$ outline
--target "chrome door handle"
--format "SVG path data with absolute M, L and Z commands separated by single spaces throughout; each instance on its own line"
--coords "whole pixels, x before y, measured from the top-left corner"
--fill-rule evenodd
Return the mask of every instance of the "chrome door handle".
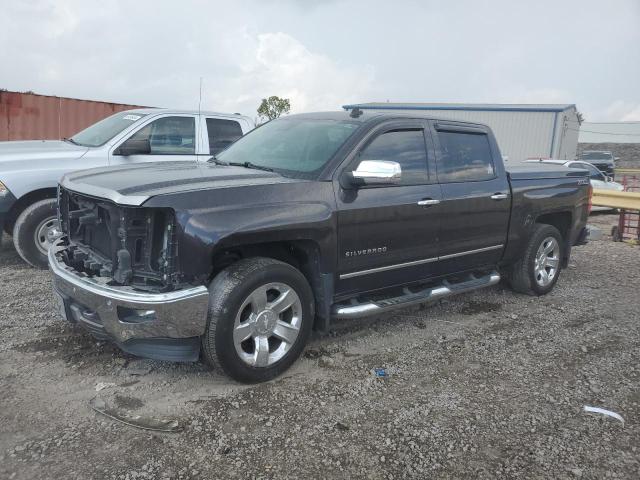
M 429 206 L 436 205 L 440 203 L 440 200 L 434 199 L 423 199 L 425 200 L 418 201 L 417 204 L 421 206 Z
M 493 195 L 492 194 L 490 198 L 493 200 L 503 200 L 508 198 L 508 194 L 502 193 L 497 193 Z

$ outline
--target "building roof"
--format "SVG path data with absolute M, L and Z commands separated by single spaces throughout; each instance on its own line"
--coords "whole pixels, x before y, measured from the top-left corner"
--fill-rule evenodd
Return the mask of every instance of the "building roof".
M 580 128 L 579 143 L 640 143 L 640 121 L 627 121 L 625 122 L 583 122 Z
M 403 110 L 464 110 L 487 111 L 549 112 L 561 112 L 571 108 L 575 108 L 575 104 L 495 104 L 473 103 L 400 103 L 378 102 L 369 102 L 367 103 L 343 105 L 344 110 L 349 110 L 357 107 L 361 109 L 390 110 L 402 109 Z

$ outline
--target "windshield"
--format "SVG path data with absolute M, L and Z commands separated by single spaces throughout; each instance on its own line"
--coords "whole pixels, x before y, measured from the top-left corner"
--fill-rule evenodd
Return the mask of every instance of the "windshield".
M 611 160 L 612 156 L 611 153 L 605 152 L 584 152 L 581 157 L 582 159 L 587 160 Z
M 290 118 L 274 120 L 263 125 L 237 141 L 216 157 L 227 163 L 241 163 L 249 162 L 257 166 L 266 167 L 287 176 L 302 178 L 314 178 L 339 148 L 359 128 L 360 122 L 320 119 L 303 119 Z
M 100 121 L 92 125 L 71 137 L 70 140 L 79 145 L 90 147 L 95 147 L 103 145 L 125 129 L 146 115 L 138 113 L 129 113 L 125 111 L 115 114 Z

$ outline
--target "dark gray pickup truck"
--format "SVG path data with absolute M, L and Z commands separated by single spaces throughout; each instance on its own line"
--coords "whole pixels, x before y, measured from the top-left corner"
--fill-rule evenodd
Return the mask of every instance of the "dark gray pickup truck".
M 588 172 L 556 166 L 524 165 L 506 170 L 493 134 L 487 126 L 446 120 L 353 111 L 289 116 L 264 124 L 203 165 L 164 162 L 87 170 L 66 175 L 59 186 L 59 212 L 62 234 L 49 250 L 49 261 L 63 317 L 85 327 L 100 339 L 110 339 L 127 352 L 156 359 L 194 361 L 201 356 L 241 382 L 269 380 L 289 367 L 301 353 L 312 329 L 327 331 L 330 321 L 380 314 L 402 307 L 496 284 L 502 278 L 517 292 L 543 296 L 553 288 L 574 247 L 587 241 L 586 223 L 591 201 Z

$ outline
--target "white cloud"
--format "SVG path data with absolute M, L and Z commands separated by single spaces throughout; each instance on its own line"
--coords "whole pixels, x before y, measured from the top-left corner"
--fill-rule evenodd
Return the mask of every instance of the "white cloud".
M 640 103 L 617 100 L 610 105 L 605 111 L 605 115 L 608 120 L 615 121 L 636 121 L 640 120 Z
M 637 104 L 634 109 L 630 111 L 622 116 L 621 121 L 640 121 L 640 104 Z
M 258 95 L 277 94 L 291 99 L 293 112 L 340 109 L 340 106 L 364 95 L 373 94 L 374 74 L 373 68 L 359 65 L 340 65 L 325 55 L 311 52 L 301 43 L 291 36 L 282 32 L 258 34 L 254 63 L 241 77 L 240 83 L 247 91 L 253 86 Z
M 570 93 L 564 90 L 552 88 L 532 89 L 527 89 L 521 86 L 520 88 L 514 89 L 510 92 L 505 94 L 499 95 L 499 101 L 509 103 L 530 103 L 551 104 L 572 103 L 572 97 Z
M 197 108 L 199 78 L 204 77 L 203 108 L 244 113 L 253 116 L 261 98 L 275 94 L 291 97 L 293 112 L 339 108 L 342 104 L 369 100 L 418 101 L 574 103 L 592 120 L 636 118 L 639 101 L 636 79 L 640 76 L 640 49 L 629 47 L 640 44 L 640 11 L 637 0 L 620 0 L 615 8 L 605 9 L 598 0 L 542 0 L 534 4 L 506 0 L 445 2 L 365 0 L 336 1 L 264 0 L 236 0 L 232 2 L 181 0 L 178 5 L 164 0 L 106 0 L 32 0 L 4 2 L 0 19 L 0 88 L 116 102 L 184 108 Z M 626 99 L 626 106 L 616 106 L 607 112 L 617 99 Z M 599 34 L 589 34 L 595 24 Z M 606 22 L 600 21 L 606 9 Z
M 321 52 L 311 50 L 291 34 L 280 31 L 265 31 L 256 26 L 238 25 L 237 10 L 217 11 L 216 22 L 208 26 L 192 13 L 196 9 L 155 9 L 156 2 L 141 0 L 134 5 L 113 2 L 109 8 L 68 0 L 42 0 L 28 5 L 14 4 L 0 21 L 0 42 L 9 47 L 0 49 L 0 64 L 5 66 L 0 73 L 0 87 L 22 91 L 31 90 L 40 93 L 151 106 L 197 109 L 199 78 L 204 77 L 202 109 L 244 113 L 253 117 L 262 98 L 277 95 L 290 98 L 293 112 L 339 109 L 343 104 L 366 98 L 373 92 L 374 72 L 372 67 L 359 63 L 344 64 Z M 22 22 L 28 17 L 32 23 L 26 36 Z M 205 4 L 198 2 L 190 6 L 209 9 Z M 225 17 L 233 17 L 236 22 L 228 22 Z
M 600 110 L 589 111 L 584 114 L 587 121 L 592 121 L 596 122 L 600 121 L 605 122 L 630 121 L 640 121 L 640 102 L 619 100 L 615 100 L 604 108 Z

